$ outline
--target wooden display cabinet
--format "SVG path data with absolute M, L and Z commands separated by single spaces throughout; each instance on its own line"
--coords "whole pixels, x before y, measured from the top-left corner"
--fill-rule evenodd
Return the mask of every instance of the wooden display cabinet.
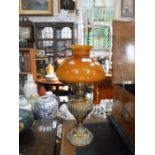
M 135 81 L 135 25 L 134 21 L 113 21 L 113 45 L 112 52 L 113 52 L 112 59 L 112 74 L 113 78 L 112 79 L 113 83 L 118 84 L 123 82 L 128 84 L 130 83 L 134 83 Z
M 35 23 L 35 42 L 37 50 L 43 50 L 45 54 L 41 56 L 47 56 L 48 58 L 49 63 L 50 63 L 54 64 L 55 70 L 59 64 L 58 63 L 58 59 L 65 58 L 66 56 L 66 51 L 72 43 L 73 45 L 74 43 L 74 23 L 70 22 L 39 22 Z
M 135 60 L 134 58 L 135 52 L 134 48 L 135 44 L 134 39 L 135 41 L 135 22 L 133 21 L 113 21 L 113 42 L 112 71 L 113 95 L 113 108 L 112 115 L 115 119 L 116 123 L 119 127 L 125 134 L 128 138 L 127 138 L 132 145 L 132 149 L 134 148 L 135 140 Z
M 36 80 L 37 76 L 36 65 L 36 50 L 32 48 L 20 48 L 19 51 L 19 75 L 22 76 L 22 75 L 25 76 L 30 73 L 31 74 L 33 75 L 33 79 Z

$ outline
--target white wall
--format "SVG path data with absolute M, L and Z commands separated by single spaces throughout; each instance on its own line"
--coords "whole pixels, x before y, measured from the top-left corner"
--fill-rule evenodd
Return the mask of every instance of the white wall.
M 83 10 L 86 8 L 92 8 L 94 0 L 76 0 L 76 7 L 78 11 L 78 16 L 74 13 L 68 13 L 67 17 L 63 20 L 59 18 L 58 7 L 58 0 L 53 0 L 53 15 L 51 16 L 29 16 L 29 19 L 34 22 L 64 22 L 62 21 L 69 22 L 73 22 L 78 24 L 78 35 L 77 42 L 83 44 L 83 39 L 84 33 L 83 31 L 84 29 L 83 24 L 84 26 L 83 15 Z M 120 11 L 121 9 L 121 0 L 96 0 L 96 4 L 103 3 L 103 2 L 109 5 L 108 3 L 113 3 L 114 9 L 114 19 L 119 20 L 131 20 L 131 18 L 122 18 L 121 15 Z M 98 1 L 100 2 L 97 2 Z
M 62 22 L 64 20 L 61 20 L 57 17 L 59 17 L 58 8 L 58 0 L 53 0 L 53 15 L 51 16 L 29 16 L 29 19 L 34 22 L 60 22 L 58 21 Z M 65 21 L 68 22 L 74 22 L 76 18 L 75 14 L 73 13 L 69 13 L 67 17 L 66 19 L 65 17 Z

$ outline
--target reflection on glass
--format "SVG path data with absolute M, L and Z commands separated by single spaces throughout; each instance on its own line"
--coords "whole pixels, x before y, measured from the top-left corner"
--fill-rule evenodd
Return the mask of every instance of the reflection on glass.
M 130 43 L 131 44 L 127 44 L 125 48 L 126 49 L 125 53 L 126 51 L 126 58 L 127 58 L 129 62 L 134 62 L 135 61 L 135 57 L 134 52 L 135 48 L 134 44 Z
M 72 37 L 71 30 L 69 27 L 66 27 L 62 28 L 61 32 L 62 38 L 71 38 Z
M 49 47 L 47 48 L 53 47 L 53 41 L 49 41 L 45 40 L 46 41 L 38 41 L 38 47 L 42 48 L 46 48 Z
M 53 38 L 53 28 L 49 27 L 45 27 L 42 31 L 42 38 Z
M 95 21 L 104 21 L 105 19 L 104 20 L 105 12 L 105 7 L 94 7 L 92 11 L 92 20 Z
M 46 38 L 52 39 L 53 37 L 53 28 L 51 27 L 45 27 L 39 31 L 38 34 L 38 38 L 39 38 L 42 39 L 40 38 L 46 39 L 44 38 L 48 39 Z
M 89 31 L 88 40 L 88 44 L 93 46 L 95 49 L 109 49 L 110 47 L 110 27 L 103 27 L 101 28 L 92 28 L 90 32 Z
M 64 50 L 70 46 L 71 45 L 71 41 L 70 40 L 66 40 L 64 41 L 57 41 L 57 44 L 58 50 Z

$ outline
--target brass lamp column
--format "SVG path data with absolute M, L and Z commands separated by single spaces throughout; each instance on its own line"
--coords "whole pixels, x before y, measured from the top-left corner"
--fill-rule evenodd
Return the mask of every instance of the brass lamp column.
M 71 84 L 73 92 L 73 97 L 69 100 L 68 104 L 68 108 L 70 112 L 74 115 L 77 121 L 77 123 L 75 127 L 67 134 L 67 137 L 71 144 L 78 146 L 83 146 L 87 145 L 91 142 L 93 138 L 93 134 L 86 128 L 83 125 L 83 121 L 85 118 L 91 111 L 93 107 L 93 100 L 88 98 L 86 94 L 87 94 L 87 91 L 88 87 L 94 83 L 98 82 L 103 80 L 105 76 L 105 73 L 101 65 L 96 61 L 90 58 L 89 57 L 89 51 L 91 50 L 92 46 L 84 45 L 71 45 L 70 47 L 72 48 L 73 52 L 73 56 L 70 58 L 68 58 L 60 64 L 56 72 L 57 76 L 58 77 L 60 81 L 65 82 Z

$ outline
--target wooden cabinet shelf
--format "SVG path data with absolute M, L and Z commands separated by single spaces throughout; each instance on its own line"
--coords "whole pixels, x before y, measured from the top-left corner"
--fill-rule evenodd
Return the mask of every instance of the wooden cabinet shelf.
M 19 72 L 19 75 L 25 75 L 29 74 L 29 72 Z
M 71 40 L 72 42 L 72 38 L 66 38 L 68 39 L 64 38 L 65 39 L 61 38 L 58 38 L 57 41 L 62 41 Z
M 34 80 L 35 80 L 37 76 L 36 75 L 37 71 L 36 73 L 36 50 L 32 48 L 20 48 L 19 51 L 19 75 L 25 75 L 29 74 L 29 73 L 33 75 Z
M 24 52 L 29 52 L 35 49 L 31 48 L 19 48 L 19 51 Z

